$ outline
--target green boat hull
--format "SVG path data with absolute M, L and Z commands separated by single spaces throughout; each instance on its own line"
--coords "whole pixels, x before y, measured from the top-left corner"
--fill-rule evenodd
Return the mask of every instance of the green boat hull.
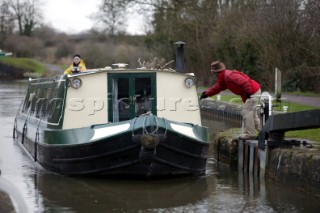
M 161 176 L 184 175 L 201 175 L 205 174 L 207 157 L 209 145 L 208 130 L 206 127 L 183 123 L 175 122 L 149 114 L 126 121 L 114 123 L 110 123 L 82 128 L 69 129 L 65 130 L 59 129 L 42 129 L 26 122 L 23 118 L 18 116 L 16 120 L 14 132 L 15 136 L 19 142 L 35 161 L 45 169 L 52 172 L 67 175 L 104 175 L 108 176 L 119 175 L 124 177 L 129 176 L 157 177 Z

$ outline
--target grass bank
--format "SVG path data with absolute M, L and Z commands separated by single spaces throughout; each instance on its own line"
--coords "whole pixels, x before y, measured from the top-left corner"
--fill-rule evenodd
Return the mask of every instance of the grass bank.
M 46 71 L 46 69 L 41 62 L 39 62 L 33 59 L 27 58 L 22 58 L 4 57 L 0 57 L 0 63 L 4 64 L 11 67 L 23 70 L 25 71 L 25 76 L 28 77 L 34 77 L 32 76 L 38 77 L 43 75 Z
M 298 92 L 285 92 L 285 94 L 297 95 L 300 96 L 315 97 L 320 97 L 320 94 L 319 93 L 307 92 L 303 93 L 305 92 L 301 92 L 297 91 Z

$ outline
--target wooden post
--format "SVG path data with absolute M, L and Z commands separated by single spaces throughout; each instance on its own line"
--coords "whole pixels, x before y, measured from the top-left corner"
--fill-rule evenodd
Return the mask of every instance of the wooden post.
M 257 170 L 257 164 L 259 160 L 258 153 L 257 155 L 258 149 L 258 141 L 256 140 L 249 140 L 245 143 L 249 145 L 248 149 L 249 147 L 249 170 L 248 170 L 250 175 L 258 175 Z
M 260 150 L 259 148 L 258 153 L 259 157 L 260 165 L 259 171 L 260 177 L 264 177 L 265 175 L 266 164 L 267 148 L 264 150 Z
M 277 101 L 280 101 L 281 97 L 281 72 L 276 66 L 275 71 L 275 96 Z
M 243 170 L 243 166 L 244 150 L 244 141 L 243 139 L 239 139 L 238 144 L 238 170 L 241 171 Z
M 249 153 L 249 144 L 245 142 L 244 143 L 244 164 L 243 169 L 244 171 L 248 171 L 248 167 Z
M 249 148 L 250 146 L 249 151 L 249 174 L 252 175 L 253 173 L 254 157 L 254 148 L 255 144 L 251 141 L 246 142 L 249 143 Z
M 254 157 L 255 155 L 254 160 L 254 175 L 259 175 L 259 158 L 258 149 L 258 145 L 257 143 L 254 149 Z

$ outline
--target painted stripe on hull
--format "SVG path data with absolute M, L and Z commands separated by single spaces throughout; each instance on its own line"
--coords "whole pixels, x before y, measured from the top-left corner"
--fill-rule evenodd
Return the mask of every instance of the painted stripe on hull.
M 119 134 L 128 130 L 129 130 L 130 126 L 130 124 L 128 123 L 124 123 L 126 124 L 123 124 L 115 126 L 106 127 L 95 129 L 94 130 L 94 134 L 90 141 L 95 141 L 102 138 L 108 137 L 114 135 Z

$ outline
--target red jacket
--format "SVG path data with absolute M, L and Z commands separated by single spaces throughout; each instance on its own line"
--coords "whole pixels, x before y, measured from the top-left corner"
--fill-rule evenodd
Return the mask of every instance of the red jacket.
M 243 102 L 245 102 L 247 98 L 247 95 L 251 95 L 258 91 L 260 89 L 260 85 L 255 81 L 251 79 L 246 75 L 238 71 L 234 70 L 233 71 L 229 70 L 224 70 L 219 73 L 217 81 L 212 87 L 207 90 L 205 94 L 208 96 L 212 96 L 217 94 L 226 89 L 228 89 L 233 92 L 233 93 L 241 96 Z

